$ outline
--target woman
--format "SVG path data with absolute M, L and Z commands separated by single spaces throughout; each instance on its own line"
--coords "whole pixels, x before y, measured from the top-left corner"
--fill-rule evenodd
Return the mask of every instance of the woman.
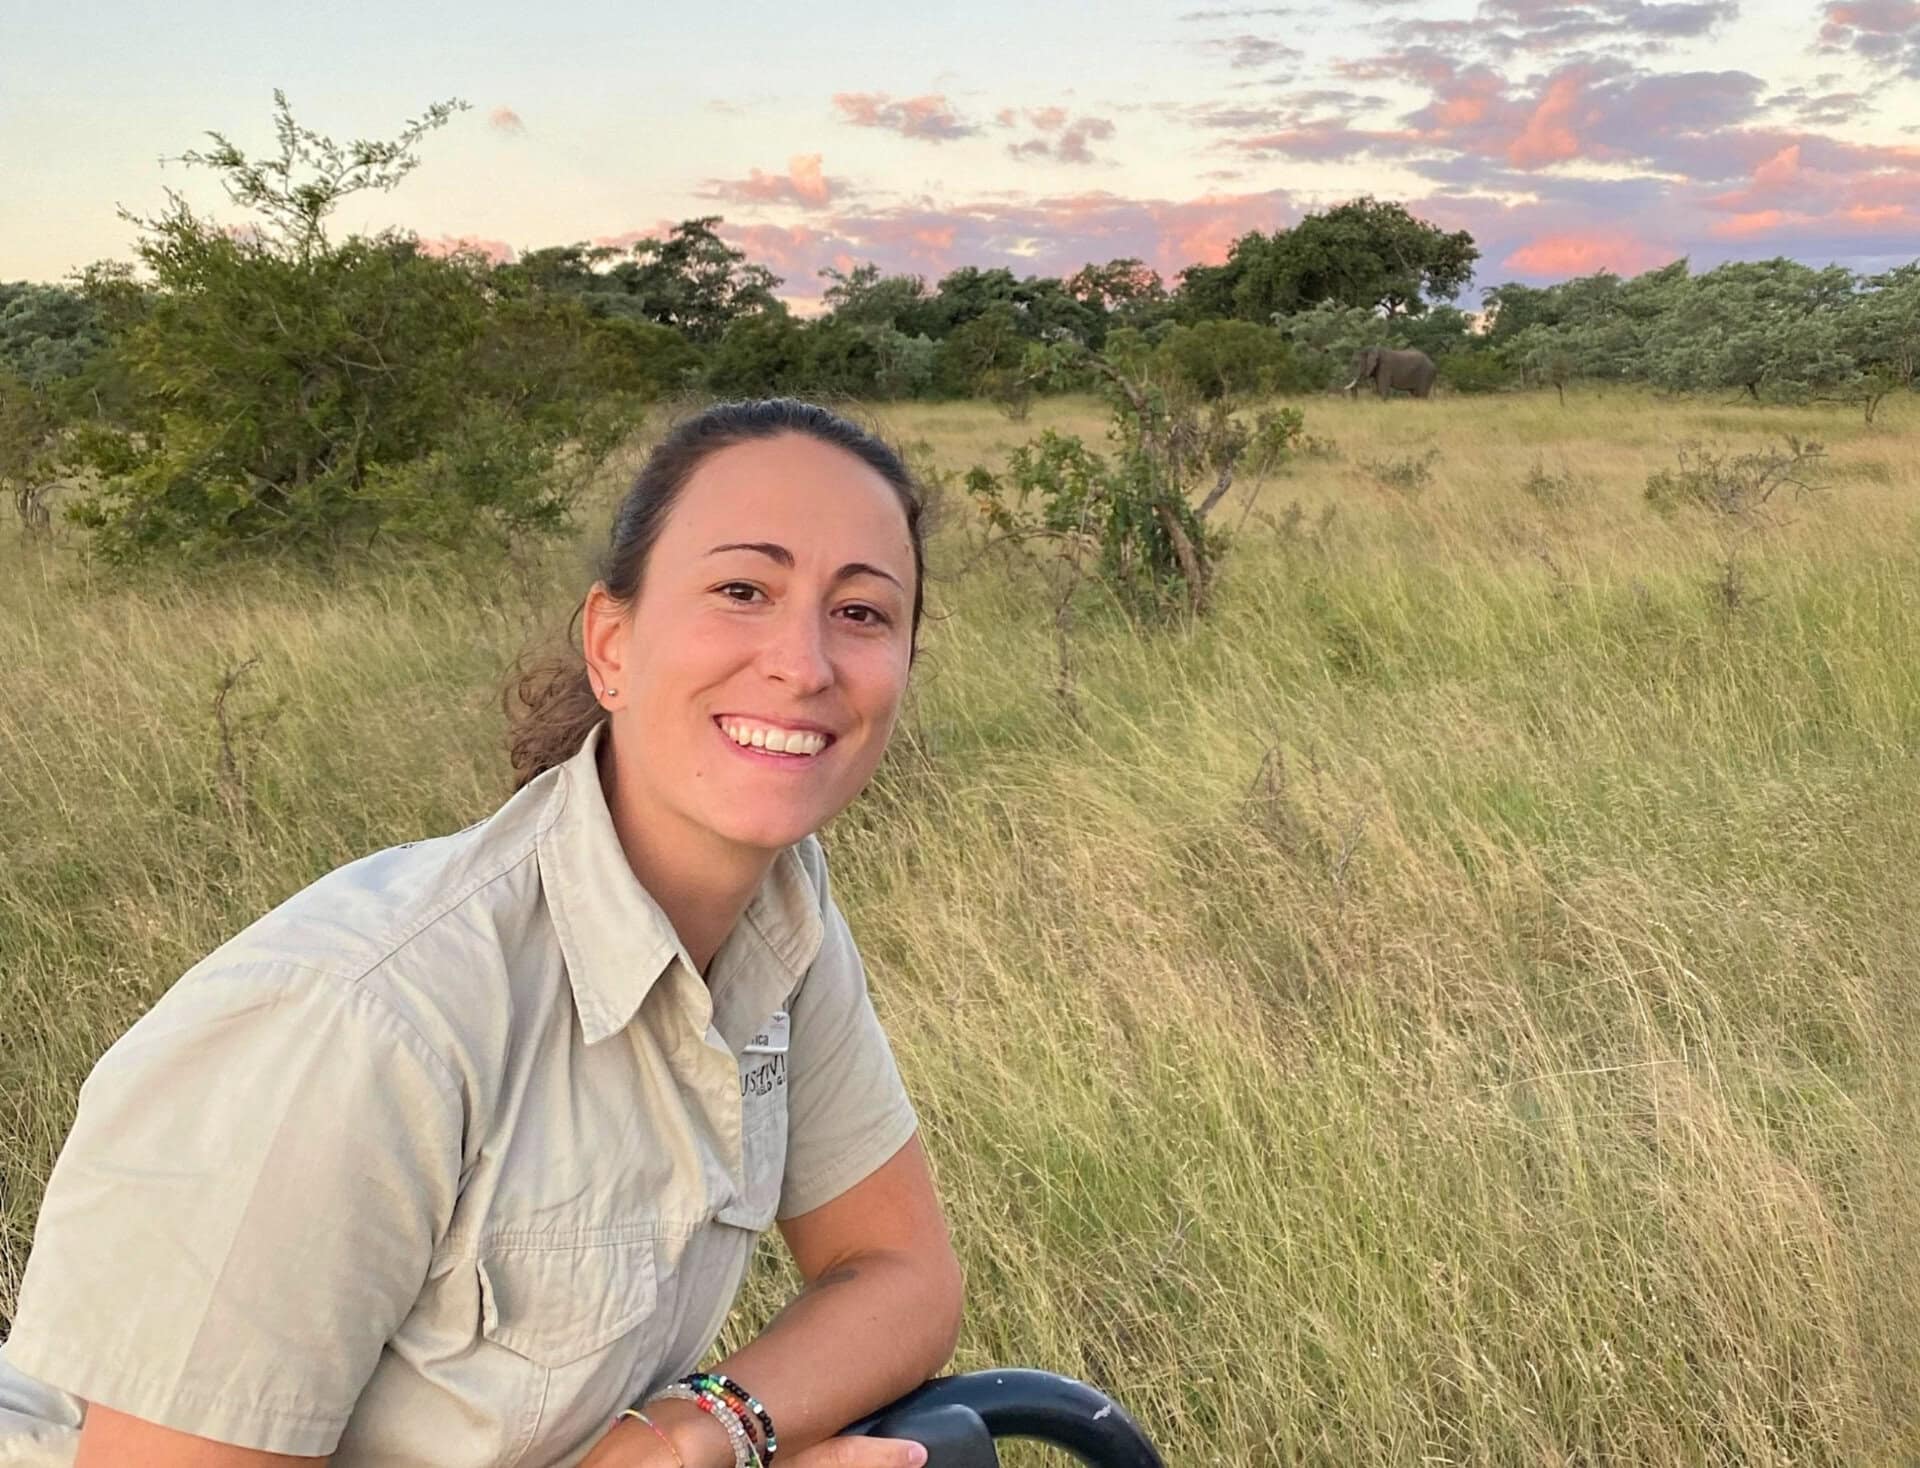
M 0 1463 L 236 1468 L 331 1461 L 340 1468 L 586 1464 L 588 1468 L 724 1468 L 774 1458 L 791 1468 L 915 1468 L 917 1444 L 829 1436 L 939 1370 L 958 1334 L 961 1281 L 907 1102 L 813 833 L 854 798 L 878 764 L 903 699 L 920 615 L 923 557 L 912 479 L 890 449 L 822 408 L 781 401 L 717 406 L 681 425 L 655 451 L 617 512 L 608 558 L 581 611 L 583 660 L 520 685 L 528 709 L 512 736 L 519 790 L 484 823 L 349 864 L 301 892 L 191 969 L 96 1065 L 47 1190 L 10 1340 L 0 1350 Z M 751 1345 L 681 1386 L 724 1322 L 759 1232 L 776 1219 L 807 1286 Z

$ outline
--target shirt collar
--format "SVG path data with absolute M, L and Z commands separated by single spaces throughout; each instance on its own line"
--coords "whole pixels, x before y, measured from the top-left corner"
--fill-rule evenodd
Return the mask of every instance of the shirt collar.
M 603 720 L 587 734 L 579 751 L 558 768 L 537 848 L 544 893 L 567 969 L 586 1044 L 593 1044 L 626 1028 L 657 981 L 677 958 L 692 973 L 693 965 L 664 911 L 635 877 L 617 837 L 599 777 L 596 755 L 608 724 Z M 823 934 L 820 899 L 794 846 L 782 850 L 708 969 L 713 1024 L 736 1050 L 789 996 L 819 952 Z

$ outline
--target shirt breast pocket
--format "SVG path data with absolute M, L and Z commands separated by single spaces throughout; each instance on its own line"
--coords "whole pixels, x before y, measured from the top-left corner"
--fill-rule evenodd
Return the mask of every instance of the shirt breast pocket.
M 655 1238 L 631 1237 L 612 1241 L 597 1239 L 555 1243 L 510 1241 L 487 1245 L 478 1260 L 482 1334 L 490 1341 L 541 1366 L 556 1370 L 598 1352 L 635 1331 L 654 1311 L 658 1295 Z
M 777 1209 L 784 1172 L 788 1131 L 787 1068 L 788 1056 L 784 1053 L 745 1052 L 738 1058 L 741 1087 L 743 1188 L 733 1202 L 717 1214 L 721 1222 L 762 1232 L 772 1224 Z

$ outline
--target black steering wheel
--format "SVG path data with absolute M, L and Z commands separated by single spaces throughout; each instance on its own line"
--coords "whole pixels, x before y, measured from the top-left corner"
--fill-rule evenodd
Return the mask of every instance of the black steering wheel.
M 1165 1468 L 1156 1448 L 1127 1412 L 1105 1394 L 1077 1380 L 1033 1369 L 1007 1367 L 933 1379 L 874 1414 L 849 1426 L 843 1434 L 911 1439 L 928 1449 L 927 1468 L 998 1468 L 994 1439 L 1006 1437 L 1032 1438 L 1064 1450 L 1094 1468 Z

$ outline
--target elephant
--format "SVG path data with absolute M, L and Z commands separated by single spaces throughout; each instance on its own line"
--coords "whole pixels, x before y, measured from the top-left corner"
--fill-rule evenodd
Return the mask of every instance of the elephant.
M 1351 396 L 1363 379 L 1372 379 L 1381 399 L 1389 398 L 1396 388 L 1423 399 L 1430 396 L 1437 374 L 1436 364 L 1422 351 L 1369 347 L 1355 357 L 1354 378 L 1342 390 Z

